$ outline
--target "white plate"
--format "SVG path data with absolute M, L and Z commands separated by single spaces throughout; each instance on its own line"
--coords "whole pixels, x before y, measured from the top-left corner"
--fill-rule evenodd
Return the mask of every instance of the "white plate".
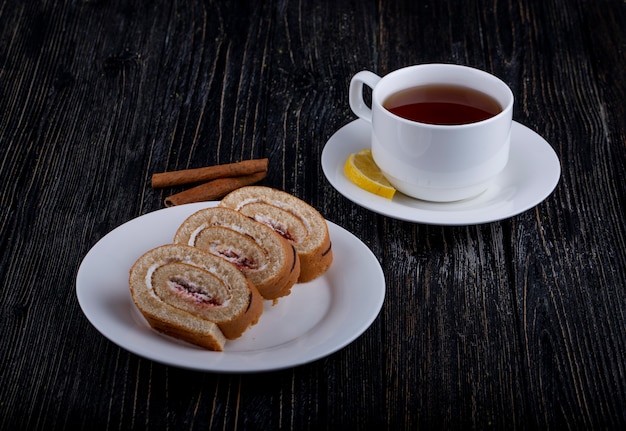
M 240 339 L 227 341 L 224 352 L 212 352 L 161 334 L 152 330 L 134 304 L 129 291 L 128 278 L 130 267 L 143 253 L 157 246 L 171 242 L 177 227 L 193 212 L 217 203 L 209 202 L 178 206 L 156 211 L 134 219 L 118 227 L 104 237 L 87 253 L 77 273 L 76 290 L 79 303 L 85 315 L 97 330 L 117 345 L 140 356 L 168 365 L 197 370 L 220 372 L 252 372 L 274 370 L 304 364 L 324 357 L 346 346 L 363 333 L 376 318 L 382 306 L 385 293 L 385 280 L 380 264 L 372 252 L 356 236 L 328 221 L 333 250 L 334 261 L 328 271 L 316 280 L 294 286 L 290 295 L 279 300 L 274 307 L 268 300 L 258 324 L 246 331 Z
M 551 146 L 540 136 L 528 128 L 516 122 L 513 123 L 510 156 L 509 163 L 494 181 L 490 188 L 476 198 L 450 203 L 437 203 L 418 200 L 397 192 L 391 201 L 368 192 L 358 187 L 347 178 L 343 172 L 343 166 L 349 154 L 370 147 L 370 124 L 362 120 L 356 120 L 343 127 L 332 136 L 326 144 L 322 153 L 322 166 L 325 176 L 334 188 L 351 201 L 374 212 L 398 219 L 413 222 L 438 225 L 468 225 L 484 223 L 500 220 L 514 216 L 535 206 L 551 194 L 559 180 L 561 168 L 558 158 Z

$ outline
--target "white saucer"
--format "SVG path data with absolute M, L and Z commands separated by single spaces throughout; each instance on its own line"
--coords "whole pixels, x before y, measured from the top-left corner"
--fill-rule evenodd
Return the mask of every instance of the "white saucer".
M 513 123 L 510 156 L 509 163 L 497 177 L 489 189 L 476 198 L 450 203 L 437 203 L 418 200 L 397 192 L 392 200 L 377 196 L 358 187 L 344 175 L 343 166 L 349 154 L 370 147 L 370 124 L 362 120 L 356 120 L 339 129 L 327 142 L 322 153 L 322 167 L 326 177 L 333 187 L 348 199 L 361 206 L 383 215 L 406 221 L 437 225 L 468 225 L 486 223 L 508 218 L 523 212 L 535 206 L 551 194 L 559 181 L 561 168 L 558 157 L 548 142 L 532 130 L 516 122 Z
M 78 271 L 76 282 L 76 294 L 84 314 L 96 329 L 117 345 L 140 356 L 168 365 L 195 370 L 221 372 L 253 372 L 273 370 L 296 366 L 322 358 L 348 345 L 364 332 L 376 318 L 383 304 L 385 292 L 385 281 L 381 266 L 372 252 L 356 236 L 328 221 L 333 250 L 334 261 L 326 273 L 311 282 L 293 285 L 291 295 L 280 299 L 274 307 L 271 301 L 266 301 L 263 313 L 258 323 L 246 331 L 241 338 L 227 342 L 223 352 L 212 352 L 158 333 L 151 328 L 133 303 L 128 286 L 129 271 L 133 263 L 145 252 L 157 246 L 171 242 L 177 228 L 185 218 L 201 208 L 216 206 L 214 201 L 173 207 L 153 212 L 132 220 L 118 227 L 104 237 L 87 253 Z

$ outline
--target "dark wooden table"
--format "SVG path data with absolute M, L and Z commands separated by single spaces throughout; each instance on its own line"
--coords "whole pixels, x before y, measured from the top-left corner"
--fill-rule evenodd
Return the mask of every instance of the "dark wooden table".
M 292 1 L 7 1 L 0 3 L 0 310 L 0 429 L 296 429 L 622 429 L 626 426 L 626 6 L 624 0 Z M 161 208 L 170 190 L 152 190 L 149 177 L 155 172 L 268 156 L 271 167 L 263 184 L 288 191 L 314 205 L 326 218 L 358 236 L 378 257 L 386 277 L 386 299 L 373 326 L 346 348 L 309 364 L 267 373 L 225 374 L 192 371 L 163 365 L 122 350 L 90 325 L 78 304 L 74 282 L 83 257 L 98 240 L 126 221 Z M 327 182 L 320 165 L 322 149 L 334 132 L 355 118 L 348 106 L 347 89 L 351 75 L 366 68 L 381 75 L 407 65 L 431 62 L 460 63 L 493 72 L 510 85 L 516 98 L 514 119 L 539 133 L 555 148 L 563 173 L 555 192 L 534 208 L 504 220 L 480 225 L 447 227 L 400 221 L 373 213 L 344 198 Z

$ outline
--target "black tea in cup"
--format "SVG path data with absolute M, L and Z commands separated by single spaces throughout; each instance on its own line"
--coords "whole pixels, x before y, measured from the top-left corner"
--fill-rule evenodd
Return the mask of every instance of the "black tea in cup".
M 457 85 L 443 84 L 431 84 L 406 89 L 390 95 L 383 103 L 385 109 L 400 117 L 417 122 L 438 125 L 459 125 L 473 123 L 485 120 L 499 114 L 503 108 L 493 97 L 474 89 Z

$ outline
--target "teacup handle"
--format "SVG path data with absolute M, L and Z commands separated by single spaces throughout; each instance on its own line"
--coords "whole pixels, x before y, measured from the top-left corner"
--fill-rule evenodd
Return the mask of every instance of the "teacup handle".
M 369 122 L 371 122 L 372 117 L 372 110 L 365 102 L 363 98 L 363 85 L 365 84 L 373 90 L 374 88 L 381 79 L 381 77 L 369 71 L 361 71 L 354 75 L 350 82 L 349 95 L 349 101 L 350 107 L 356 116 Z

